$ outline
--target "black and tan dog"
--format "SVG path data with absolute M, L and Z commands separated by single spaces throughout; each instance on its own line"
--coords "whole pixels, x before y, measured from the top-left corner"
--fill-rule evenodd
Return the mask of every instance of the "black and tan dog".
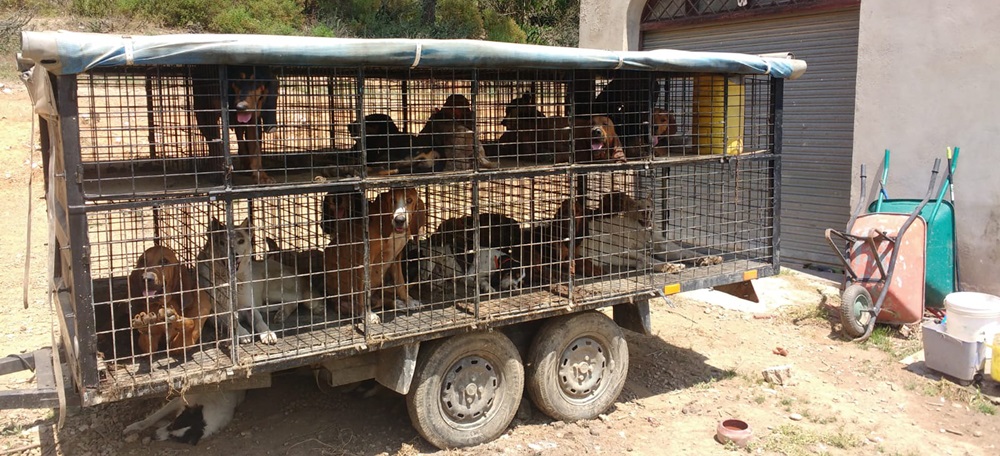
M 228 124 L 236 134 L 239 155 L 243 157 L 256 182 L 260 184 L 274 183 L 273 179 L 264 171 L 262 163 L 262 134 L 274 131 L 277 127 L 277 102 L 279 83 L 267 66 L 231 66 L 227 68 L 227 82 L 224 94 L 219 94 L 218 67 L 209 66 L 196 73 L 193 86 L 195 114 L 199 130 L 208 143 L 209 153 L 212 160 L 211 169 L 218 171 L 222 168 L 223 149 L 221 139 L 222 133 L 220 124 L 223 97 L 227 102 L 229 115 Z
M 498 139 L 502 146 L 492 150 L 499 155 L 516 155 L 520 157 L 534 157 L 540 161 L 548 161 L 557 163 L 568 162 L 571 158 L 578 163 L 605 161 L 624 161 L 625 154 L 614 124 L 609 117 L 602 115 L 578 116 L 574 118 L 562 117 L 546 117 L 536 106 L 534 96 L 528 92 L 508 103 L 505 117 L 501 123 L 508 131 Z

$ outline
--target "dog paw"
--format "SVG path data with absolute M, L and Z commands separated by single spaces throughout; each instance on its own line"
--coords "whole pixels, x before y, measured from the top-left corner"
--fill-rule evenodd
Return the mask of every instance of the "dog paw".
M 148 327 L 161 322 L 165 321 L 163 309 L 158 312 L 140 312 L 135 315 L 131 321 L 131 328 L 139 330 L 148 330 Z
M 723 262 L 723 258 L 720 256 L 707 256 L 700 259 L 696 262 L 697 266 L 708 266 L 721 264 Z
M 377 325 L 381 324 L 381 320 L 379 316 L 375 313 L 374 312 L 370 312 L 366 315 L 365 319 L 365 323 L 368 325 Z
M 140 422 L 133 423 L 128 426 L 124 429 L 122 433 L 123 435 L 127 435 L 131 433 L 135 433 L 140 431 L 143 429 L 141 420 Z
M 160 310 L 160 318 L 164 321 L 168 323 L 173 323 L 177 321 L 180 317 L 174 310 L 173 308 L 164 308 Z
M 140 312 L 134 315 L 131 321 L 131 326 L 133 329 L 137 329 L 149 326 L 150 323 L 148 321 L 149 315 L 145 312 Z
M 685 265 L 676 263 L 661 263 L 653 266 L 653 272 L 674 274 L 682 271 L 685 269 Z
M 252 344 L 253 342 L 253 336 L 249 334 L 245 335 L 242 335 L 238 336 L 239 343 L 242 344 Z
M 257 184 L 274 184 L 278 182 L 263 171 L 258 171 L 254 174 L 256 174 L 256 180 Z
M 418 308 L 422 304 L 419 300 L 412 298 L 408 298 L 404 300 L 396 298 L 394 304 L 396 309 L 411 310 Z
M 272 331 L 267 331 L 260 334 L 260 341 L 265 344 L 272 345 L 276 344 L 278 340 L 278 337 L 276 333 Z

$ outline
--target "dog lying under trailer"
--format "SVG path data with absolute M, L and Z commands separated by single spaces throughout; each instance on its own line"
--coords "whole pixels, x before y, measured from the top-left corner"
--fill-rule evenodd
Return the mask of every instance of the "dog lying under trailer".
M 128 434 L 161 425 L 157 435 L 194 443 L 227 425 L 244 394 L 234 384 L 305 366 L 320 370 L 326 383 L 339 385 L 371 379 L 405 397 L 411 421 L 422 437 L 442 449 L 485 443 L 505 433 L 524 394 L 553 420 L 592 419 L 613 405 L 625 382 L 629 352 L 621 328 L 649 333 L 650 297 L 777 274 L 780 128 L 782 82 L 803 72 L 805 63 L 794 59 L 709 53 L 629 53 L 464 41 L 343 39 L 199 35 L 166 37 L 24 32 L 23 57 L 34 64 L 28 79 L 40 110 L 50 214 L 53 218 L 56 303 L 71 395 L 85 405 L 182 391 L 182 396 L 125 429 Z

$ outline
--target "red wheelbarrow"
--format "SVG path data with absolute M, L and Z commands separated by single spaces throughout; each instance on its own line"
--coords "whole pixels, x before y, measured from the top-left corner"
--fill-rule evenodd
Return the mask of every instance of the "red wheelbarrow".
M 918 323 L 923 317 L 925 299 L 924 294 L 926 240 L 927 230 L 926 224 L 919 214 L 934 193 L 940 161 L 935 159 L 927 195 L 910 213 L 871 213 L 859 215 L 867 204 L 865 166 L 861 166 L 861 199 L 848 223 L 846 233 L 827 228 L 824 236 L 840 258 L 845 268 L 845 280 L 840 313 L 844 333 L 856 341 L 866 340 L 871 334 L 876 322 L 895 324 Z

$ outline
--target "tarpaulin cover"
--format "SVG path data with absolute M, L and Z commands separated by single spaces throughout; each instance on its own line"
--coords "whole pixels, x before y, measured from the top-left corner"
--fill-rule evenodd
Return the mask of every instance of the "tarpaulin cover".
M 805 71 L 805 61 L 786 58 L 730 53 L 698 52 L 671 50 L 631 51 L 627 52 L 517 44 L 470 40 L 398 39 L 361 39 L 254 35 L 186 34 L 146 36 L 79 33 L 75 32 L 22 32 L 22 56 L 30 59 L 56 74 L 75 74 L 98 68 L 134 65 L 179 65 L 198 64 L 253 65 L 283 65 L 331 67 L 464 68 L 493 69 L 588 69 L 599 70 L 622 69 L 634 70 L 742 74 L 767 74 L 781 78 L 795 78 Z

